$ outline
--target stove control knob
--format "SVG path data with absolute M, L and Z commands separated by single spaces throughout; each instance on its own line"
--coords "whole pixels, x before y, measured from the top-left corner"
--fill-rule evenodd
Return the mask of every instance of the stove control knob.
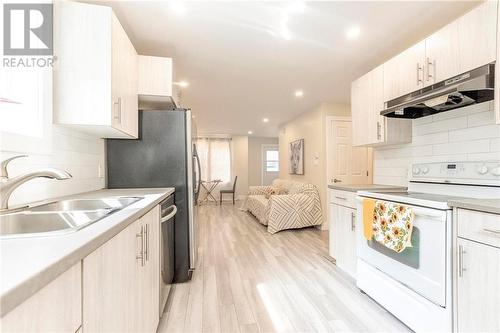
M 495 168 L 490 172 L 495 176 L 500 176 L 500 166 L 499 166 Z
M 480 166 L 477 170 L 477 171 L 479 174 L 484 175 L 489 171 L 487 166 L 483 165 L 484 166 Z
M 422 168 L 422 172 L 423 174 L 427 174 L 429 172 L 429 168 L 425 166 Z
M 420 174 L 420 168 L 418 167 L 414 167 L 412 171 L 413 174 L 416 175 Z

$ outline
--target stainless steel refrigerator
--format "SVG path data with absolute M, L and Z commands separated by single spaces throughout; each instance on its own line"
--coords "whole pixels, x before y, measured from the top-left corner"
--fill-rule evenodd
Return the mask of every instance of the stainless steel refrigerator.
M 107 172 L 107 188 L 150 188 L 175 187 L 175 204 L 178 210 L 175 217 L 174 258 L 174 282 L 183 282 L 190 279 L 196 263 L 196 218 L 195 205 L 199 191 L 200 177 L 200 165 L 196 155 L 196 147 L 193 140 L 196 135 L 192 120 L 191 111 L 187 109 L 174 109 L 176 110 L 139 111 L 139 138 L 135 140 L 111 139 L 106 140 Z

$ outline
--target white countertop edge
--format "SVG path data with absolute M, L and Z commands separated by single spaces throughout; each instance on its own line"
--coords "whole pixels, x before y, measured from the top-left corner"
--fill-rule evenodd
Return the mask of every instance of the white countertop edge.
M 21 276 L 15 284 L 10 283 L 9 287 L 0 286 L 0 317 L 2 317 L 33 295 L 70 268 L 87 256 L 157 205 L 167 197 L 175 192 L 175 188 L 157 188 L 141 189 L 105 189 L 68 196 L 64 198 L 82 198 L 110 196 L 144 196 L 145 198 L 136 202 L 122 210 L 76 232 L 54 237 L 60 242 L 85 234 L 86 239 L 73 249 L 63 254 L 56 260 L 48 263 L 40 269 L 34 270 L 30 276 Z M 8 242 L 16 241 L 27 243 L 31 240 L 40 240 L 41 237 L 32 237 L 30 238 L 4 239 L 0 242 L 3 253 L 8 247 Z M 7 271 L 13 268 L 1 263 L 1 280 L 3 285 Z M 102 230 L 95 230 L 96 234 L 88 235 L 91 229 L 104 229 Z M 121 218 L 118 222 L 111 223 L 112 219 Z M 103 227 L 106 222 L 110 223 L 109 228 Z

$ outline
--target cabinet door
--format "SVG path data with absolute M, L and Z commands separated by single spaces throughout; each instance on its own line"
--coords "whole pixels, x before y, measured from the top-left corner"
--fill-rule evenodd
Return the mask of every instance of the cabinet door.
M 496 39 L 497 21 L 497 11 L 498 1 L 486 1 L 463 16 L 458 19 L 459 48 L 460 62 L 460 72 L 465 72 L 495 61 L 496 57 L 497 37 Z
M 370 144 L 383 143 L 385 136 L 385 117 L 381 116 L 380 113 L 384 108 L 384 94 L 383 89 L 384 79 L 383 66 L 381 65 L 370 72 L 370 110 L 368 120 L 369 125 L 368 132 Z
M 457 21 L 455 21 L 433 34 L 425 40 L 426 57 L 424 81 L 426 86 L 445 80 L 455 75 L 460 74 L 459 57 L 459 48 L 458 25 Z
M 112 107 L 111 122 L 114 127 L 131 136 L 138 137 L 138 116 L 137 79 L 138 71 L 137 54 L 134 48 L 120 23 L 114 14 L 112 14 Z
M 138 220 L 130 225 L 83 260 L 83 327 L 85 332 L 123 332 L 138 331 L 140 327 L 137 314 L 140 309 L 137 300 L 141 292 L 139 278 L 140 270 L 142 269 L 140 259 L 136 259 L 142 248 L 143 244 L 139 236 L 141 228 Z
M 334 251 L 337 266 L 353 277 L 356 275 L 356 252 L 355 229 L 355 224 L 356 212 L 354 209 L 338 205 L 331 205 L 332 213 L 332 219 L 331 223 L 335 225 L 334 229 L 333 240 L 335 242 Z
M 339 237 L 337 237 L 339 230 L 339 222 L 341 219 L 339 205 L 331 204 L 330 203 L 329 208 L 329 252 L 330 256 L 338 261 L 338 250 L 339 246 L 337 243 Z
M 457 323 L 459 332 L 496 332 L 500 331 L 500 282 L 498 278 L 500 274 L 500 249 L 479 243 L 458 238 L 458 246 L 457 299 Z
M 351 83 L 351 108 L 353 132 L 352 133 L 352 143 L 354 146 L 367 144 L 370 141 L 368 128 L 369 124 L 368 119 L 370 112 L 370 73 L 368 73 Z
M 44 287 L 35 294 L 1 318 L 0 324 L 3 332 L 74 332 L 80 327 L 82 322 L 81 313 L 81 263 L 79 262 Z
M 425 41 L 421 41 L 388 61 L 384 65 L 384 102 L 404 95 L 419 89 L 423 87 L 424 79 L 425 51 Z
M 159 258 L 160 244 L 159 242 L 160 238 L 160 214 L 159 207 L 157 206 L 138 220 L 146 232 L 144 237 L 145 259 L 145 263 L 139 275 L 139 281 L 141 293 L 138 294 L 137 304 L 139 304 L 139 311 L 136 313 L 139 314 L 138 323 L 140 327 L 138 331 L 143 332 L 155 332 L 159 321 L 159 298 L 160 274 L 159 270 L 160 264 Z
M 145 56 L 141 55 L 138 58 L 139 70 L 138 90 L 139 94 L 151 96 L 172 96 L 172 59 L 163 57 Z

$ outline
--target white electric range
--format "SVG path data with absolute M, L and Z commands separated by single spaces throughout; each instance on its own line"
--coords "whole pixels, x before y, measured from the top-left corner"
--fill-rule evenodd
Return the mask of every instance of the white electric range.
M 362 191 L 358 192 L 357 215 L 357 230 L 363 230 L 362 198 L 371 198 L 390 203 L 400 203 L 411 207 L 415 214 L 412 236 L 412 246 L 398 254 L 373 240 L 367 241 L 361 232 L 357 232 L 357 286 L 416 332 L 425 331 L 452 331 L 452 210 L 447 202 L 458 197 L 477 198 L 500 198 L 500 162 L 455 162 L 451 163 L 429 163 L 413 164 L 412 175 L 407 192 L 375 192 Z

